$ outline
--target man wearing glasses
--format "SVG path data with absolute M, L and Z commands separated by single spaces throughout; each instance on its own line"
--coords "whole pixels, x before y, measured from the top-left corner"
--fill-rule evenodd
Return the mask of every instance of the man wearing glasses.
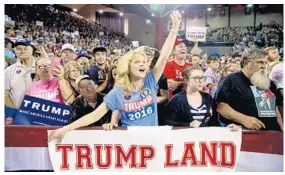
M 38 81 L 33 82 L 28 88 L 26 94 L 35 97 L 39 98 L 44 99 L 58 103 L 64 104 L 64 103 L 68 104 L 72 104 L 72 103 L 74 99 L 74 95 L 72 90 L 69 84 L 64 78 L 64 71 L 61 65 L 56 71 L 56 76 L 55 78 L 52 74 L 51 64 L 51 60 L 47 58 L 41 58 L 37 60 L 36 65 L 36 69 Z
M 5 69 L 5 106 L 10 108 L 19 109 L 26 92 L 27 87 L 32 83 L 32 81 L 31 74 L 35 72 L 35 61 L 33 57 L 32 56 L 33 52 L 33 48 L 32 44 L 28 41 L 24 39 L 20 39 L 15 42 L 15 48 L 17 59 L 18 61 L 14 64 L 10 66 Z

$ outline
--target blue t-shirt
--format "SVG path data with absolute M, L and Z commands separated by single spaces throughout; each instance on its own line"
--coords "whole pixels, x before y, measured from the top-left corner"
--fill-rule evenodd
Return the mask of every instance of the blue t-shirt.
M 105 96 L 104 101 L 108 107 L 110 109 L 113 111 L 118 110 L 120 111 L 121 121 L 123 127 L 130 126 L 158 126 L 157 103 L 157 92 L 158 86 L 156 81 L 152 72 L 148 72 L 144 80 L 144 85 L 142 90 L 138 92 L 131 92 L 131 96 L 125 96 L 124 89 L 119 87 L 116 87 L 113 89 Z
M 17 60 L 16 59 L 15 53 L 7 49 L 5 49 L 5 56 L 9 59 Z

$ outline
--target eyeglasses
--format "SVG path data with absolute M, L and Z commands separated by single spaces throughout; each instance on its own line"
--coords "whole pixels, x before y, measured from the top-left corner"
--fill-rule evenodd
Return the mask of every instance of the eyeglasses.
M 268 61 L 256 61 L 257 64 L 262 65 L 267 65 L 268 63 Z
M 51 65 L 42 65 L 38 66 L 38 68 L 44 70 L 42 69 L 47 69 L 51 68 Z
M 196 82 L 205 82 L 206 80 L 206 76 L 197 76 L 189 78 L 192 79 Z

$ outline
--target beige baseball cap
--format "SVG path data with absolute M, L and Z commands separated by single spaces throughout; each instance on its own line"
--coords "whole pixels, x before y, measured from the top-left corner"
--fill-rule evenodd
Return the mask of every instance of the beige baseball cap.
M 74 46 L 68 43 L 66 44 L 64 44 L 61 49 L 61 53 L 62 52 L 65 50 L 70 50 L 74 52 L 75 52 L 75 50 Z
M 75 80 L 77 81 L 75 81 L 77 88 L 81 80 L 87 79 L 90 80 L 92 79 L 87 75 L 81 75 Z

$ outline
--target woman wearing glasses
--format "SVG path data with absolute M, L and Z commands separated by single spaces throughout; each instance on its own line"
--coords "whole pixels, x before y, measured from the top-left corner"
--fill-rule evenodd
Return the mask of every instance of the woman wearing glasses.
M 173 97 L 167 105 L 166 109 L 168 110 L 167 115 L 166 124 L 173 126 L 194 127 L 193 128 L 209 126 L 217 126 L 216 113 L 216 108 L 213 99 L 209 94 L 202 92 L 206 78 L 202 69 L 198 67 L 189 67 L 184 70 L 182 74 L 184 81 L 185 89 L 181 92 Z
M 51 60 L 47 58 L 41 58 L 36 61 L 36 71 L 38 79 L 38 80 L 30 84 L 26 92 L 26 96 L 27 95 L 39 98 L 44 99 L 58 103 L 66 103 L 70 104 L 72 103 L 74 99 L 74 95 L 72 90 L 69 84 L 64 78 L 64 70 L 62 66 L 58 66 L 54 71 L 56 72 L 56 77 L 52 76 Z

